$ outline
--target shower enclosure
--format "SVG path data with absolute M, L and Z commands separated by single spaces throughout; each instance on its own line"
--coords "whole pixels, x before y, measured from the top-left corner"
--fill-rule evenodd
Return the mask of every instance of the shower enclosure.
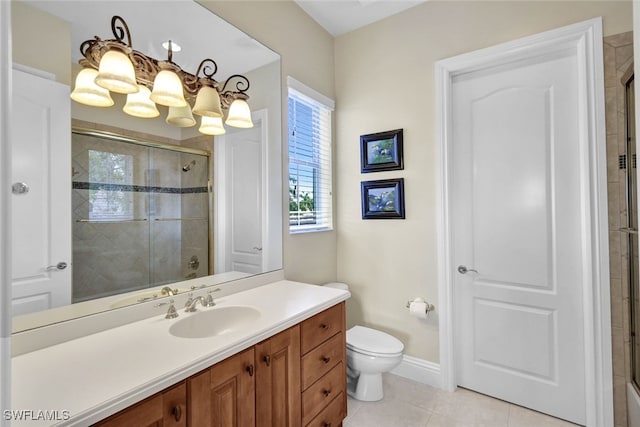
M 628 227 L 622 229 L 628 235 L 628 262 L 630 309 L 631 376 L 634 387 L 640 392 L 640 338 L 638 334 L 640 330 L 640 280 L 638 232 L 638 215 L 636 158 L 635 121 L 635 101 L 634 94 L 635 82 L 633 74 L 625 81 L 626 149 L 627 209 Z
M 72 136 L 73 234 L 73 303 L 156 286 L 210 274 L 209 267 L 209 164 L 210 152 L 177 146 L 163 145 L 90 131 L 74 129 Z

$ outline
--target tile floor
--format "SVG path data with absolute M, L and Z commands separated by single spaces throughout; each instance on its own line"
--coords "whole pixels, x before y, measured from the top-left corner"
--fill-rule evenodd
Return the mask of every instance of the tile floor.
M 343 427 L 577 427 L 574 424 L 538 413 L 515 405 L 464 389 L 459 389 L 453 393 L 447 392 L 391 374 L 384 374 L 385 399 L 378 402 L 363 402 L 348 398 L 348 416 L 343 423 Z

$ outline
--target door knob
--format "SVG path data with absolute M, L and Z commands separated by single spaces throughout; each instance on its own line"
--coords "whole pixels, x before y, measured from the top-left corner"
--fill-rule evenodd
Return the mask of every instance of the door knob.
M 51 265 L 47 267 L 46 266 L 46 271 L 64 270 L 67 266 L 67 263 L 65 262 L 60 262 L 55 265 Z
M 461 274 L 465 274 L 469 272 L 479 273 L 478 272 L 478 271 L 474 269 L 469 268 L 465 267 L 467 266 L 461 265 L 459 267 L 458 265 L 457 271 Z
M 19 195 L 28 193 L 30 189 L 28 185 L 26 183 L 22 182 L 17 182 L 12 185 L 12 193 L 16 195 Z

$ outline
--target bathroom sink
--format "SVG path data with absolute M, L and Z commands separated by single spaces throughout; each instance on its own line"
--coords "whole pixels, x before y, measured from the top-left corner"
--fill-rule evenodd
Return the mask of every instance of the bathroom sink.
M 188 316 L 176 321 L 169 329 L 169 332 L 176 337 L 187 338 L 203 338 L 227 334 L 245 328 L 259 319 L 260 313 L 257 309 L 246 306 L 228 306 L 201 311 L 191 314 L 184 314 Z

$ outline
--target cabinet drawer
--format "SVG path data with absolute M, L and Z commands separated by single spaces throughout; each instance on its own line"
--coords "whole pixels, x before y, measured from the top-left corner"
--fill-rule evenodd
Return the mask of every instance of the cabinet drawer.
M 306 427 L 337 427 L 341 425 L 342 420 L 346 417 L 345 404 L 345 393 L 340 393 L 329 405 L 306 425 Z
M 331 371 L 317 381 L 302 394 L 302 407 L 303 425 L 305 425 L 332 401 L 336 396 L 345 391 L 345 370 L 343 362 L 339 362 Z
M 344 303 L 340 303 L 302 322 L 301 327 L 301 353 L 305 354 L 338 332 L 343 330 L 344 326 Z
M 335 366 L 342 361 L 345 343 L 344 342 L 344 334 L 340 332 L 310 352 L 303 356 L 302 361 L 302 389 L 305 390 L 317 380 L 323 376 Z

